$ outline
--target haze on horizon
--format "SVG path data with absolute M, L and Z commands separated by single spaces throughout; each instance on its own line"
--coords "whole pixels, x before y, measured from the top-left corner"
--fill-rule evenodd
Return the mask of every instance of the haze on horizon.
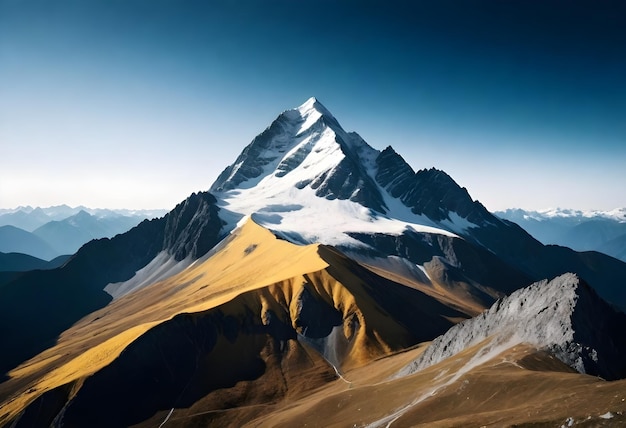
M 118 208 L 171 208 L 194 191 L 207 190 L 219 173 L 283 110 L 297 106 L 314 95 L 335 115 L 346 131 L 356 131 L 372 146 L 381 150 L 391 144 L 415 170 L 434 167 L 444 170 L 491 211 L 514 207 L 537 209 L 552 207 L 607 210 L 626 206 L 626 84 L 626 28 L 622 24 L 626 6 L 619 2 L 548 1 L 540 2 L 484 0 L 476 8 L 465 2 L 354 1 L 302 3 L 287 1 L 201 2 L 73 0 L 45 1 L 0 0 L 0 208 L 60 205 Z

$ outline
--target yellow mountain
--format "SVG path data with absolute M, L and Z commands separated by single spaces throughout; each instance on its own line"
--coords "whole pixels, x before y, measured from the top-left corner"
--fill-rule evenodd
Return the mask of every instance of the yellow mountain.
M 267 404 L 321 385 L 337 377 L 339 371 L 364 365 L 373 360 L 442 333 L 464 315 L 421 292 L 378 275 L 349 259 L 330 247 L 318 245 L 298 246 L 279 239 L 249 219 L 213 251 L 181 273 L 123 297 L 84 318 L 60 336 L 57 344 L 11 372 L 9 380 L 0 386 L 0 395 L 6 398 L 0 411 L 0 422 L 6 423 L 26 409 L 21 418 L 43 424 L 48 422 L 67 404 L 63 414 L 66 422 L 125 425 L 161 418 L 161 413 L 174 409 L 173 416 L 186 412 L 207 412 L 235 406 Z M 96 406 L 117 408 L 115 417 L 103 418 Z M 143 407 L 135 402 L 137 396 L 151 397 Z
M 495 346 L 490 339 L 412 375 L 398 378 L 393 375 L 422 352 L 424 342 L 446 331 L 454 323 L 481 309 L 480 301 L 463 298 L 463 289 L 446 287 L 434 281 L 427 284 L 388 269 L 381 263 L 365 267 L 330 247 L 319 245 L 298 246 L 279 239 L 249 219 L 202 259 L 176 275 L 125 296 L 79 321 L 59 337 L 56 344 L 11 372 L 9 379 L 0 385 L 0 426 L 174 427 L 179 426 L 283 427 L 408 426 L 507 426 L 515 425 L 564 426 L 575 423 L 584 426 L 613 426 L 626 423 L 626 381 L 609 382 L 575 372 L 550 355 L 526 345 Z

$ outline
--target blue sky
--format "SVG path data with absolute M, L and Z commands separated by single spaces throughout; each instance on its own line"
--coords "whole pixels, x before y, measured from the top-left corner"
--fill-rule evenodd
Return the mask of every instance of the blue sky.
M 307 3 L 290 1 L 56 0 L 0 0 L 0 209 L 29 204 L 43 206 L 65 203 L 95 207 L 170 208 L 194 191 L 206 190 L 225 166 L 282 111 L 316 96 L 338 119 L 345 129 L 356 131 L 376 149 L 391 145 L 416 169 L 434 167 L 445 170 L 491 211 L 509 207 L 603 209 L 626 206 L 626 53 L 626 7 L 621 2 L 533 1 L 320 1 Z

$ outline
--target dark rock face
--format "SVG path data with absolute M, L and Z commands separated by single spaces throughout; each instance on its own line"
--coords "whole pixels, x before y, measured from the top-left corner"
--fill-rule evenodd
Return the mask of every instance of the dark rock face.
M 376 159 L 376 163 L 378 168 L 376 176 L 376 181 L 394 197 L 401 199 L 404 194 L 409 190 L 413 183 L 415 172 L 391 146 L 389 146 L 382 151 Z
M 46 271 L 34 271 L 28 272 L 0 288 L 0 336 L 6 345 L 5 350 L 0 357 L 0 372 L 4 373 L 26 359 L 52 345 L 57 335 L 66 329 L 83 316 L 108 304 L 112 298 L 102 290 L 107 283 L 127 280 L 138 270 L 155 257 L 162 248 L 164 219 L 156 219 L 150 221 L 146 220 L 128 232 L 110 239 L 106 238 L 92 241 L 84 245 L 63 267 Z
M 292 142 L 294 122 L 287 114 L 283 113 L 264 131 L 259 135 L 245 148 L 232 165 L 228 166 L 218 177 L 209 190 L 219 192 L 234 189 L 243 182 L 260 176 L 264 170 L 264 167 L 277 159 L 279 153 L 284 153 Z M 292 138 L 277 138 L 284 134 Z
M 532 277 L 513 266 L 504 262 L 495 255 L 479 246 L 475 246 L 465 240 L 443 235 L 408 231 L 401 235 L 351 233 L 350 236 L 370 246 L 370 250 L 345 249 L 346 251 L 359 252 L 369 256 L 382 257 L 392 255 L 404 258 L 416 264 L 425 266 L 433 276 L 435 272 L 440 272 L 437 279 L 445 284 L 467 284 L 468 291 L 487 306 L 491 305 L 496 299 L 532 282 Z
M 478 202 L 473 201 L 465 188 L 461 188 L 453 179 L 444 172 L 433 168 L 415 173 L 399 154 L 394 151 L 392 147 L 387 147 L 376 160 L 378 171 L 376 175 L 376 181 L 394 197 L 399 199 L 416 214 L 424 215 L 436 222 L 449 219 L 449 213 L 453 212 L 473 223 L 480 225 L 484 224 L 487 218 L 493 222 L 492 215 Z
M 346 156 L 337 166 L 329 170 L 317 177 L 310 183 L 310 187 L 316 190 L 316 196 L 331 199 L 350 200 L 361 204 L 367 207 L 383 213 L 387 211 L 383 198 L 378 188 L 368 174 L 362 162 L 357 153 L 353 152 L 343 141 L 337 140 Z
M 585 281 L 580 280 L 577 289 L 578 299 L 571 320 L 574 331 L 574 341 L 591 350 L 591 354 L 581 352 L 583 363 L 587 373 L 600 376 L 608 380 L 626 379 L 626 336 L 626 315 L 616 310 L 605 302 Z
M 223 223 L 218 214 L 219 209 L 216 205 L 217 201 L 208 191 L 193 194 L 183 202 L 177 205 L 175 209 L 166 216 L 164 235 L 163 248 L 174 256 L 176 260 L 181 260 L 189 256 L 196 259 L 207 253 L 220 240 Z

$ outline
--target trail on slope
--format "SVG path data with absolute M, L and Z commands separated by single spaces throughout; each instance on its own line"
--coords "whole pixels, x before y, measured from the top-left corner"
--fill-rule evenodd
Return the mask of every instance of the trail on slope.
M 503 340 L 493 339 L 483 346 L 459 369 L 450 376 L 446 377 L 442 376 L 437 376 L 434 380 L 440 379 L 440 381 L 427 391 L 423 393 L 408 404 L 389 415 L 367 425 L 367 428 L 379 428 L 384 426 L 388 428 L 408 411 L 418 404 L 435 395 L 440 391 L 452 384 L 473 369 L 489 361 L 504 351 L 521 342 L 514 334 Z

